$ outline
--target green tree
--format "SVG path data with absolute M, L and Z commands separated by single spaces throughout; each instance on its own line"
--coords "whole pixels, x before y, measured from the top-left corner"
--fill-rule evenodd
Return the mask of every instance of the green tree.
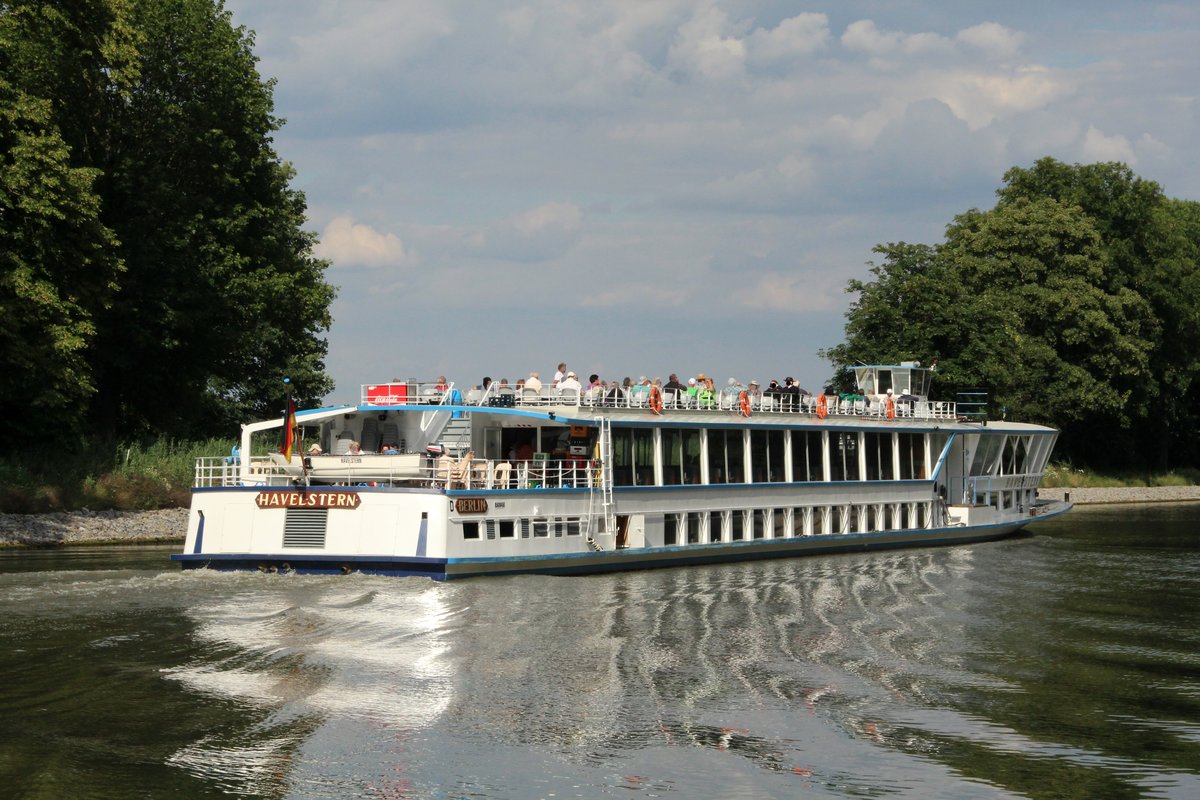
M 318 398 L 332 388 L 323 364 L 334 289 L 323 279 L 327 264 L 311 255 L 315 235 L 303 230 L 306 200 L 290 186 L 294 171 L 273 151 L 272 134 L 283 123 L 273 115 L 272 85 L 258 76 L 251 33 L 233 25 L 222 3 L 211 0 L 80 0 L 71 3 L 20 0 L 0 4 L 0 31 L 5 34 L 4 71 L 20 94 L 45 102 L 47 135 L 58 134 L 68 165 L 88 179 L 97 202 L 90 211 L 108 235 L 102 248 L 112 263 L 124 265 L 114 302 L 88 306 L 86 337 L 73 339 L 94 390 L 88 416 L 99 432 L 128 436 L 143 433 L 190 435 L 234 426 L 246 417 L 274 415 L 281 404 L 281 377 L 290 377 L 302 402 Z M 42 247 L 58 247 L 57 232 L 46 230 Z M 33 332 L 13 329 L 14 342 Z M 56 268 L 48 261 L 39 267 L 52 274 Z
M 303 231 L 305 200 L 288 185 L 294 173 L 273 151 L 271 138 L 282 122 L 273 116 L 272 84 L 259 78 L 250 33 L 232 25 L 229 12 L 208 0 L 136 0 L 131 16 L 141 36 L 140 75 L 122 112 L 107 191 L 106 217 L 125 245 L 122 252 L 128 271 L 122 283 L 121 306 L 98 320 L 96 364 L 100 389 L 97 419 L 106 426 L 189 433 L 276 413 L 282 398 L 280 378 L 289 376 L 302 399 L 320 397 L 333 387 L 324 372 L 325 340 L 334 290 L 322 278 L 327 264 L 312 256 L 313 235 Z
M 1068 436 L 1079 437 L 1099 424 L 1111 430 L 1128 426 L 1137 388 L 1147 377 L 1148 355 L 1156 329 L 1149 304 L 1128 288 L 1105 289 L 1105 256 L 1099 232 L 1080 208 L 1067 206 L 1048 198 L 1005 203 L 988 212 L 971 211 L 959 216 L 950 227 L 941 253 L 967 291 L 957 309 L 962 343 L 948 359 L 962 380 L 992 387 L 996 404 L 1021 417 L 1059 424 Z
M 1148 301 L 1158 328 L 1152 333 L 1147 370 L 1130 390 L 1130 400 L 1126 412 L 1128 437 L 1145 455 L 1146 465 L 1163 471 L 1171 465 L 1170 450 L 1181 446 L 1194 452 L 1195 413 L 1200 389 L 1200 243 L 1195 225 L 1195 204 L 1167 199 L 1158 183 L 1137 177 L 1128 166 L 1119 163 L 1067 164 L 1045 157 L 1030 168 L 1013 168 L 1005 174 L 1005 186 L 999 190 L 1000 206 L 1035 198 L 1050 198 L 1081 209 L 1098 229 L 1106 259 L 1101 284 L 1111 291 L 1128 288 Z
M 1196 396 L 1181 395 L 1166 406 L 1164 380 L 1194 387 L 1195 351 L 1165 341 L 1196 320 L 1200 298 L 1195 281 L 1194 247 L 1200 219 L 1192 205 L 1166 201 L 1155 185 L 1137 181 L 1112 165 L 1100 165 L 1088 179 L 1107 191 L 1107 204 L 1096 200 L 1090 207 L 1107 209 L 1108 216 L 1100 220 L 1066 193 L 1028 191 L 1029 175 L 1010 170 L 999 204 L 989 211 L 971 210 L 955 218 L 939 246 L 893 244 L 876 248 L 886 259 L 872 268 L 873 281 L 852 281 L 847 289 L 858 296 L 847 313 L 846 342 L 824 353 L 838 368 L 861 362 L 939 358 L 934 387 L 945 393 L 960 385 L 989 386 L 995 407 L 1018 417 L 1050 423 L 1063 429 L 1062 451 L 1082 461 L 1098 465 L 1160 464 L 1162 441 L 1145 435 L 1165 410 L 1195 431 Z M 1073 170 L 1041 162 L 1060 186 Z M 1175 430 L 1179 438 L 1195 438 Z
M 115 254 L 116 237 L 99 219 L 100 202 L 92 187 L 98 170 L 69 166 L 69 149 L 51 121 L 51 103 L 28 96 L 0 76 L 0 361 L 4 366 L 4 379 L 0 383 L 0 406 L 9 420 L 25 414 L 54 417 L 66 430 L 78 430 L 83 406 L 94 390 L 92 373 L 85 355 L 95 335 L 94 316 L 110 303 L 121 264 Z M 9 32 L 0 28 L 0 38 Z

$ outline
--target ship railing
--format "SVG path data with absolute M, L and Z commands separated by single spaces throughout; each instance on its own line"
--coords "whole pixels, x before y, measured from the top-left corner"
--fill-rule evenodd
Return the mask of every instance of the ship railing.
M 965 481 L 965 495 L 964 500 L 978 505 L 991 505 L 995 495 L 1002 492 L 1036 490 L 1042 478 L 1041 473 L 1021 473 L 1023 474 L 968 476 Z
M 563 407 L 634 409 L 649 409 L 651 402 L 649 392 L 572 392 L 560 393 L 544 386 L 540 392 L 526 390 L 480 398 L 478 405 L 529 407 Z M 715 412 L 726 414 L 741 408 L 739 395 L 721 391 L 711 397 L 703 398 L 680 392 L 663 391 L 662 396 L 663 413 L 674 411 Z M 751 413 L 776 413 L 818 416 L 819 402 L 816 395 L 755 395 L 748 397 Z M 895 418 L 952 420 L 958 417 L 956 403 L 919 399 L 895 401 L 894 406 Z M 837 417 L 864 417 L 889 418 L 886 402 L 826 396 L 826 415 Z
M 198 457 L 196 460 L 193 486 L 203 488 L 225 486 L 234 486 L 240 484 L 240 459 L 234 455 L 227 457 Z
M 298 459 L 290 465 L 268 456 L 257 456 L 249 459 L 244 479 L 241 464 L 226 458 L 201 457 L 196 460 L 194 488 L 250 485 L 277 486 L 322 485 L 433 487 L 447 489 L 502 489 L 589 488 L 600 485 L 600 463 L 585 459 L 537 457 L 529 462 L 474 458 L 454 459 L 447 456 L 439 459 L 423 456 L 416 460 L 411 453 L 398 455 L 366 454 L 344 468 L 335 467 L 308 471 L 301 468 Z
M 538 391 L 492 383 L 489 387 L 461 390 L 452 383 L 433 381 L 402 381 L 379 384 L 363 384 L 360 388 L 360 404 L 377 406 L 446 405 L 470 405 L 488 407 L 588 407 L 630 409 L 648 409 L 651 403 L 649 391 L 610 390 L 606 392 L 583 390 L 579 392 L 543 387 Z M 662 396 L 663 411 L 735 412 L 741 409 L 739 392 L 720 391 L 709 397 L 690 396 L 687 392 L 664 390 Z M 751 413 L 778 413 L 818 416 L 818 399 L 816 395 L 765 394 L 748 395 Z M 951 420 L 959 418 L 960 410 L 955 402 L 916 399 L 894 401 L 894 417 L 900 419 Z M 843 398 L 831 395 L 826 397 L 826 416 L 889 418 L 886 402 L 861 398 Z
M 455 404 L 465 402 L 466 398 L 460 390 L 456 389 L 452 382 L 407 380 L 375 384 L 360 384 L 360 405 L 389 406 Z
M 489 459 L 449 460 L 434 464 L 428 471 L 428 484 L 446 489 L 509 489 L 588 488 L 601 485 L 600 463 L 585 459 L 564 458 L 560 459 L 542 458 L 536 453 L 534 459 L 514 461 Z

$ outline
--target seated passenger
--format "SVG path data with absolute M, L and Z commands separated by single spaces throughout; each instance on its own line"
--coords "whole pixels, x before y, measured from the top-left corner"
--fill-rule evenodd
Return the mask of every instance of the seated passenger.
M 385 455 L 394 455 L 401 454 L 401 452 L 396 444 L 392 443 L 385 443 L 381 449 L 381 453 Z
M 347 455 L 362 455 L 363 451 L 361 448 L 361 444 L 357 441 L 352 441 L 347 452 Z
M 322 449 L 319 444 L 315 443 L 310 446 L 307 452 L 308 456 L 321 455 L 323 454 Z
M 577 394 L 582 393 L 582 387 L 576 375 L 573 371 L 568 371 L 565 376 L 558 384 L 558 388 L 560 392 L 564 390 L 571 391 Z

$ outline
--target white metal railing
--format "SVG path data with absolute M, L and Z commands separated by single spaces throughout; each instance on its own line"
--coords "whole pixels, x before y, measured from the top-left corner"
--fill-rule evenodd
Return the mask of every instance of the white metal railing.
M 1036 490 L 1043 476 L 1041 473 L 1025 473 L 1010 475 L 995 475 L 967 476 L 964 480 L 964 502 L 979 503 L 986 505 L 991 504 L 992 496 L 1000 492 L 1011 491 Z
M 541 459 L 515 462 L 478 458 L 422 457 L 416 462 L 409 453 L 405 456 L 370 455 L 359 458 L 342 468 L 336 466 L 312 471 L 305 470 L 298 459 L 290 465 L 270 457 L 254 456 L 246 465 L 246 481 L 242 480 L 242 464 L 227 458 L 200 457 L 196 460 L 194 486 L 198 488 L 247 485 L 290 486 L 307 481 L 309 485 L 382 486 L 421 486 L 452 489 L 501 489 L 586 488 L 600 481 L 598 464 L 586 459 Z
M 428 381 L 396 381 L 385 383 L 360 385 L 360 405 L 392 406 L 401 405 L 415 405 L 446 404 L 454 402 L 462 402 L 452 382 Z
M 560 392 L 549 386 L 536 392 L 519 386 L 501 386 L 495 383 L 486 388 L 459 389 L 452 383 L 443 384 L 436 381 L 403 381 L 377 384 L 363 384 L 360 388 L 360 403 L 364 405 L 387 406 L 408 405 L 464 405 L 498 407 L 587 407 L 645 409 L 650 405 L 650 391 L 626 391 L 622 389 L 601 391 Z M 663 411 L 709 411 L 726 413 L 740 409 L 740 396 L 723 390 L 709 395 L 690 395 L 685 392 L 662 391 Z M 818 415 L 818 395 L 756 394 L 748 397 L 752 413 L 772 413 Z M 895 418 L 957 420 L 960 411 L 955 402 L 920 400 L 898 400 L 894 402 Z M 844 400 L 837 396 L 826 396 L 826 415 L 837 417 L 889 417 L 885 401 L 864 399 Z
M 563 406 L 632 409 L 649 409 L 649 393 L 621 392 L 604 394 L 584 392 L 577 397 L 572 393 L 564 396 L 545 386 L 538 394 L 527 391 L 513 394 L 511 402 L 503 402 L 490 398 L 480 399 L 479 405 L 513 405 L 517 407 L 556 407 Z M 727 392 L 719 392 L 708 398 L 679 393 L 663 392 L 663 413 L 674 411 L 708 411 L 726 413 L 740 408 L 739 398 Z M 749 398 L 752 413 L 772 413 L 818 415 L 818 396 L 784 396 L 754 395 Z M 957 419 L 957 408 L 954 402 L 918 400 L 894 402 L 895 417 L 921 419 Z M 826 415 L 840 417 L 869 417 L 884 418 L 888 417 L 886 404 L 881 401 L 844 401 L 835 396 L 826 396 Z
M 200 457 L 196 459 L 194 481 L 193 485 L 197 487 L 235 486 L 240 484 L 240 460 L 236 457 Z

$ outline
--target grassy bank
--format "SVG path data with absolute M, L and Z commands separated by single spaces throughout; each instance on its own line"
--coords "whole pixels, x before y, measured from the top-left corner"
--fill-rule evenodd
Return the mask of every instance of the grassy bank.
M 1041 485 L 1047 488 L 1108 488 L 1174 486 L 1188 486 L 1200 484 L 1200 469 L 1187 468 L 1160 474 L 1130 473 L 1099 473 L 1067 464 L 1050 464 Z
M 85 443 L 77 450 L 40 453 L 25 451 L 19 455 L 0 456 L 0 513 L 31 513 L 83 509 L 144 510 L 185 506 L 189 503 L 196 458 L 202 456 L 223 456 L 229 453 L 231 442 L 225 438 L 194 442 L 164 440 L 147 445 L 108 443 Z

